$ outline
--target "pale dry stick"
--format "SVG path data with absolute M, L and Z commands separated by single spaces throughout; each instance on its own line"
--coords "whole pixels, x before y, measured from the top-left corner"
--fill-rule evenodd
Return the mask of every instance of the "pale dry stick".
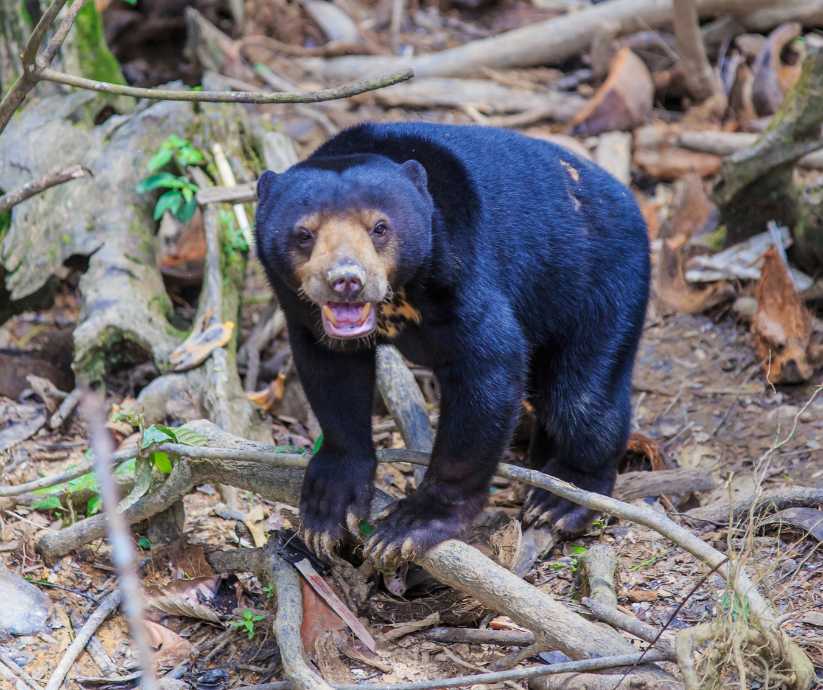
M 523 668 L 477 674 L 402 683 L 384 683 L 343 684 L 330 686 L 335 690 L 431 690 L 442 688 L 465 687 L 475 685 L 490 685 L 507 681 L 524 680 L 563 673 L 574 673 L 606 670 L 628 666 L 640 660 L 641 654 L 626 654 L 594 658 L 548 665 L 539 665 Z M 277 682 L 238 687 L 237 690 L 291 690 L 294 686 L 288 681 Z M 645 656 L 644 661 L 650 662 L 666 660 L 664 655 L 657 652 L 651 652 Z
M 15 681 L 18 681 L 32 690 L 41 690 L 41 686 L 22 668 L 5 652 L 0 651 L 0 671 L 10 671 L 13 675 Z
M 117 609 L 121 602 L 122 593 L 120 589 L 116 589 L 105 597 L 97 608 L 89 617 L 83 625 L 77 632 L 75 637 L 67 649 L 51 676 L 45 690 L 59 690 L 71 668 L 97 630 L 111 613 Z
M 119 591 L 122 597 L 123 609 L 127 620 L 139 665 L 142 671 L 142 690 L 158 690 L 159 686 L 154 671 L 152 654 L 147 632 L 143 622 L 144 602 L 137 569 L 135 548 L 128 525 L 123 514 L 118 508 L 118 493 L 112 470 L 112 440 L 105 426 L 105 416 L 102 401 L 89 395 L 85 400 L 84 409 L 90 433 L 90 441 L 111 551 L 111 558 L 119 577 Z
M 585 597 L 581 599 L 581 603 L 590 610 L 591 614 L 594 618 L 611 626 L 629 633 L 636 637 L 653 645 L 660 651 L 671 654 L 674 659 L 674 653 L 671 640 L 662 638 L 659 629 L 623 612 L 618 608 L 614 608 L 589 598 Z
M 212 151 L 220 179 L 222 184 L 229 187 L 236 186 L 237 182 L 228 160 L 222 147 L 219 143 L 214 143 L 212 147 Z M 252 256 L 256 253 L 256 246 L 251 228 L 245 208 L 240 203 L 234 203 L 232 208 L 239 227 L 246 241 Z
M 19 684 L 23 682 L 21 678 L 17 675 L 8 667 L 4 663 L 0 662 L 0 677 L 6 678 L 12 685 L 9 687 L 19 687 Z
M 618 602 L 615 587 L 616 558 L 613 548 L 606 544 L 595 544 L 586 551 L 581 560 L 583 572 L 586 578 L 587 587 L 590 598 L 605 607 L 616 609 Z
M 75 388 L 61 403 L 57 410 L 49 420 L 49 427 L 54 430 L 62 426 L 73 413 L 77 406 L 82 396 L 82 388 Z M 0 490 L 0 496 L 4 495 L 1 488 Z
M 80 165 L 73 165 L 68 167 L 54 170 L 41 177 L 26 184 L 14 191 L 0 196 L 0 213 L 4 212 L 25 200 L 50 188 L 69 181 L 93 175 L 88 169 Z

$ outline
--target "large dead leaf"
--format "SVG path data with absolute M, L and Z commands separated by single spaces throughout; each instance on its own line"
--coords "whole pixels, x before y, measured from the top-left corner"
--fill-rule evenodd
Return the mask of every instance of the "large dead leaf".
M 178 372 L 194 368 L 206 360 L 213 351 L 226 345 L 231 339 L 235 326 L 234 321 L 228 321 L 221 323 L 213 319 L 210 314 L 206 314 L 193 330 L 190 336 L 170 354 L 169 359 L 172 370 Z
M 686 252 L 689 238 L 709 221 L 714 211 L 714 207 L 706 194 L 699 175 L 691 174 L 684 179 L 675 199 L 671 220 L 661 229 L 661 245 L 656 285 L 656 296 L 667 306 L 677 311 L 685 313 L 699 313 L 732 297 L 735 291 L 728 283 L 719 282 L 702 289 L 695 289 L 685 280 L 685 267 L 688 257 Z
M 219 582 L 219 577 L 215 576 L 188 580 L 181 580 L 173 581 L 164 587 L 147 589 L 146 594 L 147 614 L 151 619 L 159 621 L 163 614 L 198 619 L 219 625 L 221 622 L 219 614 L 212 608 L 211 603 L 214 598 Z
M 767 379 L 771 383 L 798 383 L 810 379 L 814 371 L 811 361 L 810 342 L 812 331 L 812 318 L 799 296 L 783 261 L 776 249 L 772 246 L 764 256 L 761 279 L 758 283 L 756 293 L 758 307 L 752 322 L 752 326 L 757 354 L 762 360 Z
M 173 631 L 164 626 L 146 619 L 144 623 L 147 630 L 150 644 L 155 653 L 154 658 L 156 668 L 161 669 L 173 668 L 190 657 L 193 651 L 191 643 Z
M 628 48 L 622 48 L 612 61 L 608 78 L 571 121 L 571 133 L 578 136 L 591 136 L 614 130 L 629 130 L 644 123 L 651 111 L 653 103 L 654 85 L 649 71 L 644 62 Z
M 301 628 L 301 636 L 304 647 L 309 653 L 313 653 L 316 641 L 329 631 L 346 630 L 346 625 L 343 621 L 322 599 L 302 577 L 301 586 L 303 605 L 303 620 Z

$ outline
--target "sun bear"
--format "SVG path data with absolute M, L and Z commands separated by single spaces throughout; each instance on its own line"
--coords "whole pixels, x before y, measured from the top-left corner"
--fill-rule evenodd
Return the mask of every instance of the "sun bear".
M 524 399 L 534 406 L 536 422 L 528 450 L 530 465 L 585 489 L 609 495 L 629 436 L 631 375 L 648 299 L 650 264 L 646 226 L 629 190 L 601 168 L 554 144 L 497 128 L 413 123 L 359 125 L 340 133 L 282 175 L 267 171 L 259 178 L 256 229 L 258 254 L 285 315 L 297 372 L 324 434 L 322 447 L 309 463 L 303 486 L 300 510 L 308 544 L 317 552 L 328 552 L 369 514 L 376 462 L 371 423 L 375 385 L 375 344 L 391 341 L 407 359 L 433 369 L 441 389 L 440 419 L 429 467 L 420 486 L 379 520 L 366 548 L 371 557 L 384 564 L 412 559 L 442 541 L 460 535 L 483 509 L 493 474 L 514 430 Z M 522 512 L 525 525 L 550 524 L 569 536 L 588 528 L 593 513 L 541 490 L 529 492 Z

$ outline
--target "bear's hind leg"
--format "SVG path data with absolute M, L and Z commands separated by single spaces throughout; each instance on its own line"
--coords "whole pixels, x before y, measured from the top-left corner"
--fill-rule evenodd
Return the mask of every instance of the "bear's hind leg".
M 625 449 L 630 427 L 630 371 L 624 371 L 605 393 L 600 376 L 591 381 L 571 381 L 562 376 L 552 382 L 545 411 L 538 410 L 538 418 L 530 445 L 530 463 L 544 472 L 586 490 L 606 495 L 611 495 L 617 472 L 617 464 Z M 542 489 L 532 488 L 527 495 L 522 514 L 524 526 L 553 526 L 562 536 L 576 536 L 586 531 L 596 515 L 594 511 L 561 498 Z

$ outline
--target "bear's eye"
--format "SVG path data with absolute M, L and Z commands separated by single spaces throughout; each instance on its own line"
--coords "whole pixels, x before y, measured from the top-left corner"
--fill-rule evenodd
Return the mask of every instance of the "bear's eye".
M 373 237 L 380 238 L 384 237 L 389 231 L 388 225 L 385 220 L 380 220 L 372 227 L 371 234 Z
M 295 236 L 297 244 L 302 248 L 310 248 L 314 241 L 314 233 L 310 230 L 301 226 L 296 229 Z

